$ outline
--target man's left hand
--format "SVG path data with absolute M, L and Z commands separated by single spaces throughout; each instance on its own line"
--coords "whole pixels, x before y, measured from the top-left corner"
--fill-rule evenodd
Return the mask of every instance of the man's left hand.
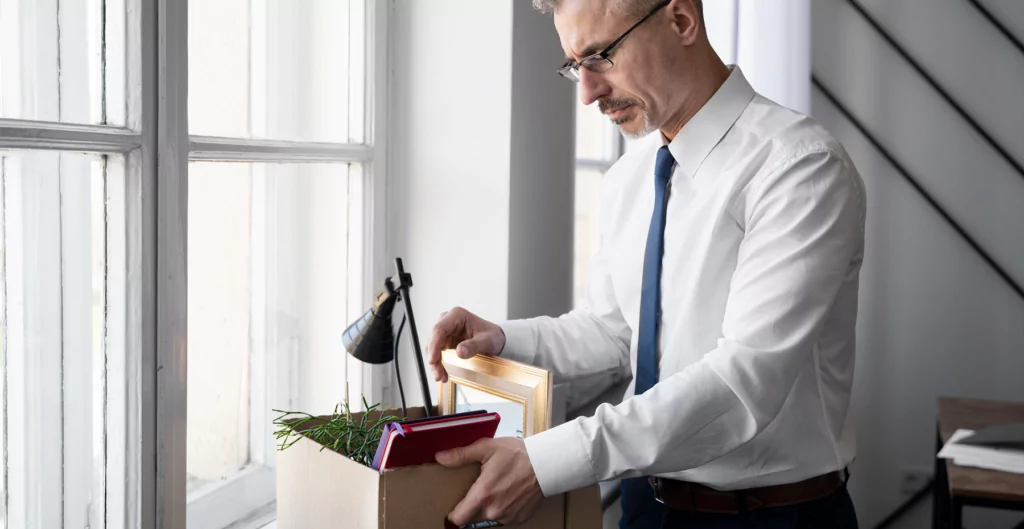
M 449 515 L 449 520 L 458 527 L 476 521 L 494 521 L 506 525 L 521 524 L 529 520 L 538 509 L 543 499 L 543 495 L 522 439 L 512 438 L 480 439 L 469 446 L 436 454 L 436 461 L 446 467 L 457 467 L 477 462 L 482 464 L 481 473 L 465 497 Z

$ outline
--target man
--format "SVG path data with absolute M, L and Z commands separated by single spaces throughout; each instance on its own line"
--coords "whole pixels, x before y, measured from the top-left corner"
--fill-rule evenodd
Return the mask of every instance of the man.
M 595 103 L 628 136 L 659 132 L 663 145 L 625 154 L 603 178 L 599 246 L 589 281 L 586 307 L 556 319 L 544 317 L 495 325 L 459 308 L 442 315 L 427 352 L 437 380 L 448 377 L 440 362 L 440 349 L 454 346 L 459 356 L 498 355 L 549 368 L 562 380 L 615 371 L 629 362 L 635 378 L 624 402 L 525 439 L 492 439 L 436 456 L 446 466 L 482 462 L 481 476 L 449 517 L 455 525 L 482 519 L 516 524 L 528 519 L 542 498 L 602 481 L 623 478 L 622 528 L 855 528 L 858 522 L 846 489 L 846 467 L 853 457 L 853 432 L 848 412 L 854 361 L 854 334 L 865 215 L 863 183 L 842 147 L 817 123 L 755 94 L 738 68 L 725 66 L 709 45 L 698 0 L 534 0 L 552 13 L 568 61 L 559 73 L 579 83 L 583 103 Z

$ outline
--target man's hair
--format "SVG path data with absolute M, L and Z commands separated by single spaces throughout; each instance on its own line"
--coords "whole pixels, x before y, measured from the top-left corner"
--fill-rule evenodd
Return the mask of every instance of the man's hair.
M 613 0 L 613 10 L 620 14 L 641 17 L 645 15 L 658 4 L 662 0 Z M 535 9 L 545 13 L 550 13 L 557 10 L 562 0 L 533 0 L 533 5 Z M 703 26 L 703 17 L 702 0 L 695 0 L 695 4 L 697 8 L 701 23 Z

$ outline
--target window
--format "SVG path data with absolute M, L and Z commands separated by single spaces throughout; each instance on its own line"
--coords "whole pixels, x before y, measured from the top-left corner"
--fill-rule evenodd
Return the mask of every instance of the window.
M 126 154 L 139 146 L 138 136 L 126 128 L 124 3 L 115 1 L 0 0 L 0 403 L 0 451 L 0 528 L 63 527 L 123 527 L 130 494 L 121 484 L 127 481 L 127 431 L 137 428 L 127 413 L 129 404 L 126 332 L 126 255 L 125 218 Z
M 368 118 L 373 116 L 367 36 L 375 32 L 366 0 L 311 0 L 297 3 L 286 0 L 189 0 L 189 126 L 192 136 L 188 200 L 188 371 L 187 498 L 189 528 L 220 528 L 248 518 L 272 517 L 275 447 L 272 431 L 273 409 L 328 413 L 349 395 L 356 404 L 364 392 L 372 399 L 371 372 L 345 354 L 340 333 L 371 301 L 368 260 L 374 250 L 364 228 L 370 224 L 372 186 L 366 186 L 374 151 L 364 141 L 374 133 Z
M 245 527 L 273 517 L 275 451 L 272 408 L 326 413 L 347 396 L 380 400 L 387 369 L 365 366 L 344 354 L 340 332 L 364 309 L 387 269 L 383 259 L 384 85 L 385 3 L 362 0 L 233 0 L 174 2 L 151 0 L 0 0 L 0 450 L 0 529 L 30 527 Z
M 365 168 L 372 154 L 362 143 L 368 135 L 367 108 L 367 3 L 363 0 L 310 0 L 298 3 L 285 0 L 189 0 L 189 127 L 193 136 L 188 199 L 188 374 L 187 495 L 189 528 L 220 528 L 244 518 L 267 514 L 274 497 L 273 409 L 328 413 L 350 393 L 354 404 L 365 390 L 362 376 L 346 376 L 361 366 L 345 354 L 340 334 L 372 298 L 366 293 Z

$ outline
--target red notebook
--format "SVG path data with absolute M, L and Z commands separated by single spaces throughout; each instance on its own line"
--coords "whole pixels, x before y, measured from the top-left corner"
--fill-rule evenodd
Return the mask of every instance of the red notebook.
M 467 415 L 447 416 L 438 417 L 434 420 L 423 420 L 411 421 L 407 424 L 399 423 L 389 423 L 381 436 L 379 464 L 374 466 L 381 471 L 392 468 L 417 465 L 435 462 L 435 453 L 469 445 L 482 438 L 494 437 L 500 418 L 496 412 Z

